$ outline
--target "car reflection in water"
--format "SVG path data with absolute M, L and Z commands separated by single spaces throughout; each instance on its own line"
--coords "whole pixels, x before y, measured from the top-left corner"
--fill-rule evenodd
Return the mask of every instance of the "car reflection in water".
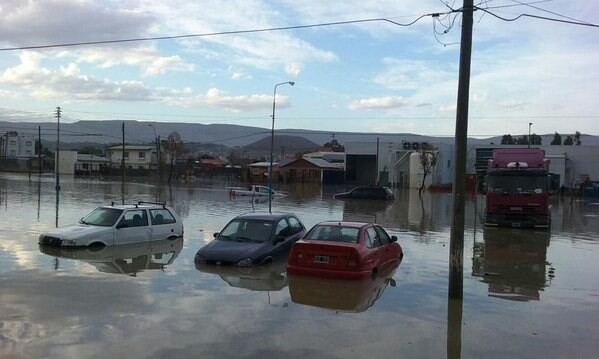
M 484 232 L 484 243 L 475 243 L 474 248 L 473 266 L 472 275 L 476 277 L 480 277 L 482 282 L 487 283 L 489 296 L 510 300 L 521 301 L 540 300 L 540 292 L 548 285 L 550 280 L 554 275 L 554 269 L 550 267 L 547 274 L 547 262 L 546 257 L 551 235 L 548 231 L 517 230 L 494 228 L 487 228 Z
M 108 246 L 97 249 L 95 248 L 69 248 L 53 247 L 45 245 L 40 245 L 40 251 L 45 254 L 59 258 L 64 258 L 78 260 L 86 262 L 96 267 L 98 271 L 106 273 L 121 274 L 126 274 L 132 276 L 136 276 L 136 274 L 145 270 L 162 270 L 167 266 L 173 263 L 182 249 L 183 245 L 183 238 L 178 238 L 173 240 L 164 240 L 116 246 Z
M 373 278 L 369 278 L 360 280 L 350 280 L 322 278 L 298 275 L 289 275 L 289 289 L 291 298 L 294 303 L 323 308 L 337 311 L 358 313 L 369 310 L 382 295 L 387 286 L 395 287 L 396 283 L 393 277 L 399 264 L 397 263 L 380 273 Z
M 230 266 L 225 266 L 209 264 L 203 261 L 195 261 L 196 269 L 202 272 L 219 275 L 221 279 L 232 287 L 241 288 L 256 291 L 278 291 L 284 288 L 288 285 L 288 278 L 286 272 L 287 256 L 280 256 L 271 263 L 259 266 L 246 267 Z

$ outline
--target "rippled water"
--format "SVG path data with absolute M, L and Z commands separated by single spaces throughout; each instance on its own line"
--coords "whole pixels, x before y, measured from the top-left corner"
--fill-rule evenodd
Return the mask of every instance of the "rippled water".
M 156 358 L 223 357 L 260 358 L 443 357 L 532 358 L 599 357 L 599 204 L 553 199 L 551 232 L 516 230 L 485 230 L 481 225 L 483 197 L 468 202 L 464 262 L 464 296 L 462 317 L 448 314 L 447 285 L 451 195 L 427 194 L 421 202 L 416 193 L 402 192 L 393 204 L 336 201 L 330 198 L 335 189 L 324 191 L 312 187 L 288 188 L 289 196 L 274 201 L 273 210 L 295 212 L 307 226 L 329 219 L 377 221 L 397 235 L 406 255 L 400 267 L 371 281 L 345 282 L 286 276 L 284 261 L 277 261 L 270 266 L 252 269 L 198 267 L 193 262 L 194 255 L 229 219 L 238 214 L 267 209 L 267 203 L 252 203 L 247 199 L 230 199 L 222 184 L 172 188 L 130 183 L 126 188 L 128 200 L 168 200 L 182 217 L 185 225 L 185 240 L 104 249 L 97 252 L 42 249 L 36 244 L 39 233 L 56 225 L 56 200 L 53 180 L 2 174 L 0 178 L 0 358 Z M 73 223 L 96 206 L 120 200 L 120 183 L 63 179 L 58 216 L 59 226 Z

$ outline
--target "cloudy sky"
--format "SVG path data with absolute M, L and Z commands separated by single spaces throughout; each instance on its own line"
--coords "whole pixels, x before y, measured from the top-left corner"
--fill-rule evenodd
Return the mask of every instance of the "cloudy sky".
M 211 123 L 228 123 L 269 127 L 273 84 L 284 81 L 296 81 L 296 87 L 280 86 L 277 104 L 277 126 L 341 131 L 414 132 L 432 135 L 451 135 L 454 129 L 459 49 L 460 16 L 446 35 L 442 32 L 455 19 L 443 16 L 435 22 L 429 17 L 408 28 L 381 22 L 297 30 L 176 40 L 47 49 L 36 51 L 0 51 L 0 119 L 16 121 L 47 121 L 55 106 L 62 106 L 67 121 L 98 119 L 127 119 Z M 506 23 L 480 11 L 475 13 L 469 133 L 477 136 L 526 132 L 530 121 L 537 133 L 580 131 L 599 135 L 599 29 L 528 19 Z M 0 5 L 0 47 L 7 47 L 249 29 L 381 17 L 407 23 L 424 13 L 448 10 L 440 0 L 351 0 L 332 3 L 320 0 L 144 1 L 72 0 L 3 0 Z M 599 23 L 599 3 L 595 0 L 535 1 L 536 6 L 589 22 Z M 512 17 L 523 12 L 556 17 L 510 0 L 488 0 L 483 3 L 501 16 Z

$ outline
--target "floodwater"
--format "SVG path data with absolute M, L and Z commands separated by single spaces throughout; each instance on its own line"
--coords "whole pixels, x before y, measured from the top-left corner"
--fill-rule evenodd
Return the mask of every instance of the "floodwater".
M 336 201 L 330 192 L 310 187 L 289 188 L 289 197 L 274 200 L 273 210 L 295 212 L 308 228 L 319 221 L 333 219 L 377 221 L 397 235 L 406 255 L 397 269 L 369 281 L 345 282 L 286 276 L 284 261 L 276 261 L 270 266 L 243 270 L 234 268 L 196 267 L 193 255 L 234 215 L 267 208 L 267 203 L 251 203 L 248 198 L 230 199 L 222 184 L 170 188 L 131 183 L 126 186 L 126 198 L 132 200 L 165 200 L 172 204 L 185 221 L 185 240 L 109 248 L 94 252 L 40 249 L 37 243 L 38 234 L 55 226 L 73 223 L 96 206 L 120 200 L 121 184 L 63 178 L 57 217 L 53 179 L 0 174 L 0 358 L 188 358 L 192 357 L 287 358 L 455 358 L 599 358 L 599 204 L 554 198 L 552 231 L 484 229 L 481 225 L 484 197 L 468 201 L 464 261 L 464 302 L 448 304 L 448 261 L 451 200 L 450 194 L 426 194 L 421 202 L 415 192 L 401 192 L 393 204 Z

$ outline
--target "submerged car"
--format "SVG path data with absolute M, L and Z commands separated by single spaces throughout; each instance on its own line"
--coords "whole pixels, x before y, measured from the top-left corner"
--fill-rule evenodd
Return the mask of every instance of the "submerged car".
M 383 186 L 359 186 L 354 188 L 349 191 L 336 194 L 334 196 L 335 199 L 361 199 L 384 200 L 392 200 L 395 198 L 393 193 L 390 188 Z
M 248 267 L 228 266 L 220 266 L 208 264 L 204 261 L 196 261 L 195 264 L 197 270 L 205 273 L 216 274 L 225 282 L 232 287 L 247 289 L 253 291 L 278 291 L 284 288 L 288 285 L 288 280 L 286 271 L 287 257 L 280 256 L 271 263 L 266 265 Z
M 215 239 L 198 251 L 195 258 L 196 262 L 205 262 L 209 264 L 247 266 L 272 262 L 275 256 L 288 253 L 291 246 L 305 234 L 305 227 L 296 216 L 289 214 L 259 214 L 253 213 L 239 216 L 234 218 L 221 231 L 213 234 Z
M 78 224 L 55 229 L 41 234 L 39 238 L 39 244 L 63 247 L 83 247 L 88 246 L 97 247 L 145 242 L 157 240 L 176 239 L 183 236 L 183 224 L 173 209 L 163 204 L 139 201 L 136 205 L 113 205 L 99 207 L 80 220 Z
M 383 272 L 391 266 L 400 262 L 403 257 L 403 250 L 397 242 L 397 236 L 389 236 L 381 226 L 372 223 L 352 222 L 323 222 L 315 226 L 300 240 L 294 244 L 288 260 L 288 273 L 320 276 L 336 278 L 358 279 L 376 275 Z

